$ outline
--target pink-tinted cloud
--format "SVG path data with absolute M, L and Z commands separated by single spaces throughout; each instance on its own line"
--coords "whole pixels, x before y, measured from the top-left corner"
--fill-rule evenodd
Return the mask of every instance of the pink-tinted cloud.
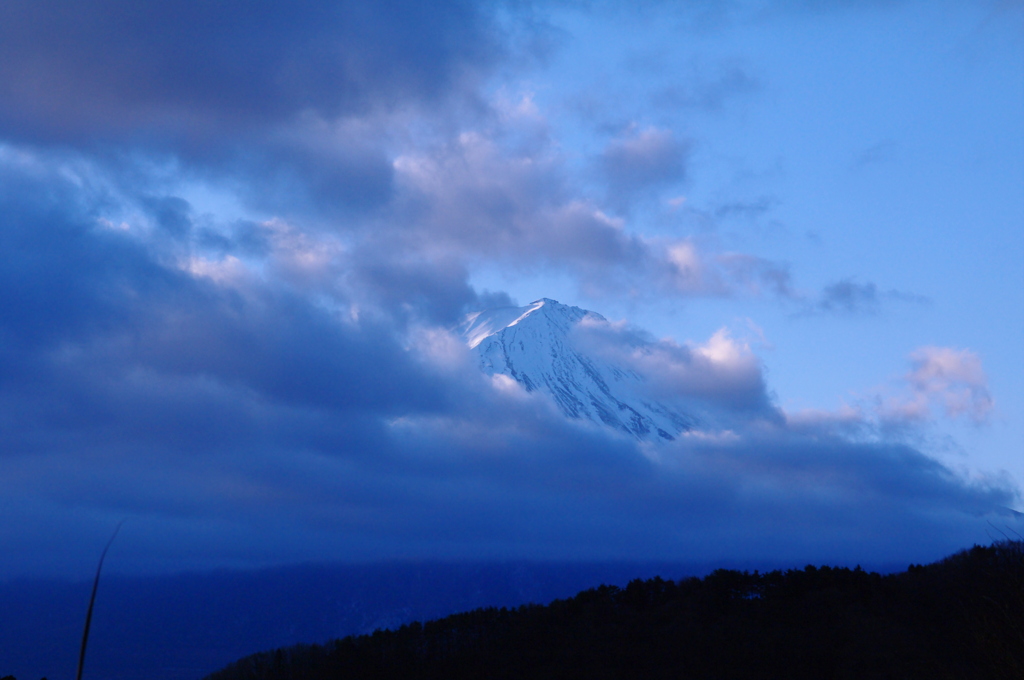
M 873 391 L 869 397 L 853 404 L 845 404 L 836 411 L 809 409 L 786 413 L 787 422 L 799 432 L 823 428 L 857 437 L 878 438 L 891 429 L 915 428 L 941 418 L 951 420 L 966 419 L 976 425 L 984 425 L 990 420 L 995 408 L 980 357 L 971 350 L 946 347 L 926 346 L 910 352 L 911 369 L 901 377 Z
M 917 349 L 911 354 L 912 370 L 903 377 L 904 394 L 888 399 L 883 406 L 884 416 L 910 420 L 925 420 L 937 413 L 947 418 L 953 419 L 964 417 L 978 425 L 987 422 L 994 408 L 994 403 L 988 389 L 988 383 L 979 355 L 968 349 L 928 346 Z

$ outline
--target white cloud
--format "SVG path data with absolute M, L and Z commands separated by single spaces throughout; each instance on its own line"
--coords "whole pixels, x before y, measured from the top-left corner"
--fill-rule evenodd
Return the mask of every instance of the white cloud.
M 220 285 L 231 285 L 244 279 L 248 272 L 243 263 L 237 258 L 231 255 L 227 255 L 223 259 L 213 260 L 198 256 L 192 256 L 183 263 L 182 268 L 194 276 L 208 278 Z
M 774 419 L 778 416 L 767 395 L 761 363 L 746 341 L 733 338 L 727 329 L 721 328 L 702 344 L 680 344 L 670 338 L 656 340 L 622 322 L 613 323 L 588 317 L 578 327 L 577 338 L 582 347 L 642 376 L 653 397 L 687 403 L 689 410 L 697 409 L 712 423 L 731 422 L 738 413 Z
M 671 266 L 671 276 L 672 286 L 679 292 L 724 291 L 725 287 L 714 270 L 708 264 L 692 239 L 670 243 L 665 248 L 665 255 L 668 262 Z

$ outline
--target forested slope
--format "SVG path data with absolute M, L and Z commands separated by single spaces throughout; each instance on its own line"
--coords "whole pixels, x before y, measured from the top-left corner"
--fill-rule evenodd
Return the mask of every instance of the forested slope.
M 913 565 L 906 571 L 885 576 L 857 569 L 823 567 L 765 573 L 718 570 L 701 579 L 632 581 L 626 588 L 600 587 L 545 606 L 530 605 L 514 609 L 482 609 L 434 621 L 318 645 L 306 645 L 253 654 L 210 676 L 206 680 L 433 679 L 529 678 L 533 679 L 696 678 L 1024 678 L 1024 542 L 1002 541 L 987 547 L 977 546 L 927 566 Z

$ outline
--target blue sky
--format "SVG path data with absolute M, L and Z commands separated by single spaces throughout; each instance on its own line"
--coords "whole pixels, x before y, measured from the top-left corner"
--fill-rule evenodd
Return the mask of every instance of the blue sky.
M 96 2 L 10 2 L 0 12 L 0 434 L 1 574 L 84 574 L 117 520 L 128 517 L 110 568 L 140 573 L 323 560 L 569 558 L 922 562 L 1019 526 L 1024 463 L 1024 4 L 1012 2 L 441 3 Z M 451 329 L 466 311 L 542 297 L 593 309 L 618 322 L 623 351 L 639 332 L 658 348 L 636 365 L 660 388 L 697 396 L 719 424 L 658 448 L 564 420 L 539 395 L 510 394 L 476 373 Z

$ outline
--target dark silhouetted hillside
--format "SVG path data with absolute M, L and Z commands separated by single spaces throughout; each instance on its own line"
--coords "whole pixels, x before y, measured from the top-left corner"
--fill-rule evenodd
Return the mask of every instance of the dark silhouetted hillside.
M 624 588 L 604 586 L 549 605 L 483 609 L 320 645 L 302 645 L 249 656 L 210 676 L 206 680 L 478 679 L 755 678 L 985 678 L 1024 679 L 1024 542 L 1002 541 L 987 547 L 975 547 L 926 566 L 912 565 L 907 571 L 886 576 L 857 569 L 823 567 L 765 573 L 718 570 L 701 579 L 632 581 Z

